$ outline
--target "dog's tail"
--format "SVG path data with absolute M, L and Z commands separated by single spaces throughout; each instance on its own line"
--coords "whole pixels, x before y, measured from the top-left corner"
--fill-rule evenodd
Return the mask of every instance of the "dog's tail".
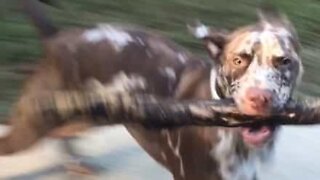
M 47 17 L 45 12 L 44 11 L 43 7 L 41 7 L 43 4 L 36 0 L 22 0 L 23 3 L 23 7 L 24 11 L 29 17 L 37 29 L 39 34 L 42 39 L 46 39 L 51 37 L 55 35 L 58 31 L 58 28 L 55 26 L 53 24 L 49 18 Z M 40 1 L 48 4 L 52 3 L 50 0 Z

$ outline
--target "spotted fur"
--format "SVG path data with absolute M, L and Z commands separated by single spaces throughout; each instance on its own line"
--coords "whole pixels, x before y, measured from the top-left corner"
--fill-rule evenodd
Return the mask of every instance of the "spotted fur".
M 284 107 L 292 96 L 292 93 L 300 79 L 303 72 L 299 51 L 298 41 L 295 33 L 291 26 L 288 25 L 287 19 L 283 19 L 283 16 L 268 18 L 262 17 L 260 22 L 253 25 L 238 29 L 230 34 L 222 34 L 216 30 L 210 31 L 210 28 L 203 25 L 199 25 L 193 28 L 192 32 L 196 37 L 204 40 L 206 46 L 212 57 L 214 57 L 216 66 L 211 70 L 210 81 L 210 85 L 212 98 L 217 99 L 228 97 L 233 97 L 241 111 L 243 100 L 247 95 L 248 89 L 254 87 L 272 92 L 272 111 L 276 111 Z M 212 147 L 211 152 L 212 157 L 218 161 L 221 178 L 225 180 L 252 180 L 256 179 L 256 170 L 257 164 L 262 163 L 271 158 L 274 141 L 278 130 L 275 131 L 272 137 L 266 142 L 262 148 L 257 149 L 247 146 L 242 140 L 238 129 L 226 129 L 220 128 L 217 133 L 219 138 L 218 143 Z M 200 37 L 199 33 L 202 29 L 206 29 L 206 35 Z M 235 60 L 241 63 L 234 62 Z
M 131 42 L 133 42 L 133 38 L 130 35 L 130 34 L 115 27 L 111 25 L 105 24 L 99 24 L 96 28 L 88 30 L 83 33 L 83 38 L 87 41 L 93 43 L 97 43 L 102 42 L 106 39 L 108 39 L 112 44 L 116 51 L 120 51 Z M 139 43 L 143 42 L 140 39 Z
M 236 74 L 235 70 L 231 71 L 230 85 L 232 88 L 229 93 L 234 97 L 239 105 L 242 97 L 246 95 L 246 90 L 251 87 L 257 87 L 263 89 L 270 90 L 273 94 L 273 106 L 275 110 L 283 107 L 292 95 L 292 92 L 302 72 L 302 68 L 301 61 L 298 55 L 298 52 L 294 50 L 294 46 L 290 41 L 291 36 L 289 31 L 284 28 L 273 27 L 271 24 L 263 24 L 263 29 L 254 28 L 237 36 L 226 48 L 225 54 L 225 58 L 232 58 L 236 55 L 242 57 L 244 61 L 248 61 L 244 67 L 245 73 Z M 284 61 L 289 61 L 286 65 Z M 220 73 L 225 73 L 223 69 Z
M 93 119 L 84 116 L 70 122 L 80 122 L 80 124 L 62 124 L 57 120 L 48 122 L 30 115 L 28 108 L 32 107 L 25 99 L 46 93 L 69 89 L 82 90 L 87 86 L 86 82 L 92 78 L 103 83 L 110 83 L 113 77 L 122 72 L 126 74 L 142 76 L 148 86 L 146 90 L 150 93 L 163 98 L 182 100 L 222 98 L 233 97 L 240 107 L 247 88 L 254 86 L 267 89 L 274 92 L 272 104 L 273 110 L 282 107 L 289 99 L 297 81 L 302 73 L 302 67 L 299 56 L 298 40 L 286 21 L 273 17 L 263 17 L 261 22 L 251 26 L 237 29 L 231 34 L 199 24 L 198 28 L 188 27 L 197 37 L 202 39 L 214 63 L 202 60 L 202 58 L 193 55 L 173 42 L 157 34 L 136 28 L 108 25 L 104 25 L 87 29 L 73 29 L 60 32 L 46 21 L 41 10 L 34 0 L 25 0 L 27 11 L 39 31 L 45 47 L 43 61 L 26 83 L 24 90 L 16 105 L 11 117 L 12 131 L 0 138 L 0 154 L 4 155 L 26 149 L 55 128 L 61 128 L 65 135 L 72 135 L 88 127 Z M 247 146 L 239 134 L 239 129 L 226 129 L 214 127 L 185 127 L 165 130 L 151 129 L 135 124 L 125 124 L 126 128 L 146 152 L 171 172 L 175 180 L 254 180 L 256 163 L 261 160 L 268 159 L 273 145 L 273 136 L 259 149 Z M 289 58 L 289 64 L 285 65 L 281 61 Z M 241 60 L 240 64 L 234 64 L 235 60 Z

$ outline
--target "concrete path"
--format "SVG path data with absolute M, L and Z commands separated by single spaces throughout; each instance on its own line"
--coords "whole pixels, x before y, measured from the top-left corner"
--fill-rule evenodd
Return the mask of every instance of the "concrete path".
M 82 139 L 76 142 L 78 148 L 85 157 L 86 161 L 98 165 L 104 169 L 98 176 L 82 178 L 71 175 L 65 173 L 62 165 L 70 160 L 62 151 L 59 140 L 46 139 L 29 150 L 10 157 L 0 157 L 0 179 L 24 180 L 43 179 L 53 180 L 58 179 L 88 179 L 135 180 L 162 180 L 171 179 L 170 174 L 149 157 L 135 142 L 133 138 L 129 135 L 122 126 L 112 127 L 113 128 L 106 127 L 93 129 L 84 134 Z M 274 163 L 267 168 L 262 168 L 260 176 L 261 180 L 316 180 L 320 179 L 320 137 L 320 127 L 311 126 L 302 128 L 290 127 L 283 128 L 278 141 L 274 159 Z M 1 127 L 0 132 L 4 132 L 5 128 Z

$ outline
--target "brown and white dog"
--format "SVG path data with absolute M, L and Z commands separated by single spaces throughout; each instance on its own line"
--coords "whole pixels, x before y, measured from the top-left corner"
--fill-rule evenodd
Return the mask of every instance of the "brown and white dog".
M 62 31 L 57 31 L 45 18 L 35 0 L 25 0 L 28 13 L 39 31 L 42 38 L 45 55 L 39 66 L 32 76 L 26 82 L 25 88 L 11 116 L 12 130 L 8 135 L 0 139 L 0 154 L 12 153 L 26 148 L 35 143 L 39 138 L 44 136 L 57 125 L 32 117 L 28 113 L 29 104 L 24 98 L 40 95 L 46 92 L 67 89 L 83 89 L 87 80 L 94 78 L 103 83 L 109 82 L 116 75 L 121 72 L 142 76 L 147 81 L 148 92 L 164 98 L 172 98 L 181 100 L 196 99 L 220 99 L 228 97 L 232 97 L 242 112 L 249 115 L 267 115 L 284 107 L 291 97 L 297 82 L 302 73 L 302 65 L 299 56 L 299 44 L 294 30 L 286 18 L 277 13 L 262 12 L 259 23 L 237 29 L 231 33 L 227 33 L 215 30 L 199 23 L 195 26 L 188 27 L 197 38 L 202 39 L 214 63 L 200 59 L 171 41 L 155 33 L 149 32 L 135 28 L 116 25 L 102 24 L 90 29 L 74 29 Z M 256 162 L 267 159 L 272 148 L 277 127 L 270 125 L 246 128 L 185 127 L 173 129 L 151 130 L 139 125 L 126 125 L 127 129 L 142 147 L 156 160 L 168 169 L 172 174 L 175 180 L 215 179 L 234 180 L 252 180 L 256 178 Z M 74 132 L 82 128 L 69 128 Z

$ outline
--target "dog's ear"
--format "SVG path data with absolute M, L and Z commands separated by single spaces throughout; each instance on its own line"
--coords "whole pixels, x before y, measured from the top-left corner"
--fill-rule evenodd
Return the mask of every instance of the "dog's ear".
M 201 23 L 201 22 L 197 20 L 193 22 L 188 24 L 187 27 L 189 31 L 192 35 L 198 39 L 200 39 L 204 41 L 206 47 L 209 52 L 210 56 L 214 59 L 218 59 L 226 43 L 227 39 L 227 33 L 226 31 L 218 30 L 215 29 L 207 26 Z
M 290 22 L 289 21 L 288 18 L 275 7 L 272 5 L 268 3 L 264 2 L 265 3 L 260 4 L 258 10 L 257 9 L 258 13 L 259 19 L 261 23 L 269 23 L 274 25 L 283 26 Z
M 280 12 L 279 9 L 275 8 L 275 7 L 268 3 L 265 2 L 259 5 L 261 6 L 258 9 L 259 20 L 261 25 L 265 27 L 266 26 L 270 25 L 274 27 L 281 28 L 282 28 L 288 32 L 290 34 L 286 34 L 284 30 L 284 35 L 289 35 L 292 40 L 295 47 L 298 51 L 300 48 L 300 46 L 298 36 L 296 31 L 294 27 L 291 23 L 287 16 L 283 13 Z

